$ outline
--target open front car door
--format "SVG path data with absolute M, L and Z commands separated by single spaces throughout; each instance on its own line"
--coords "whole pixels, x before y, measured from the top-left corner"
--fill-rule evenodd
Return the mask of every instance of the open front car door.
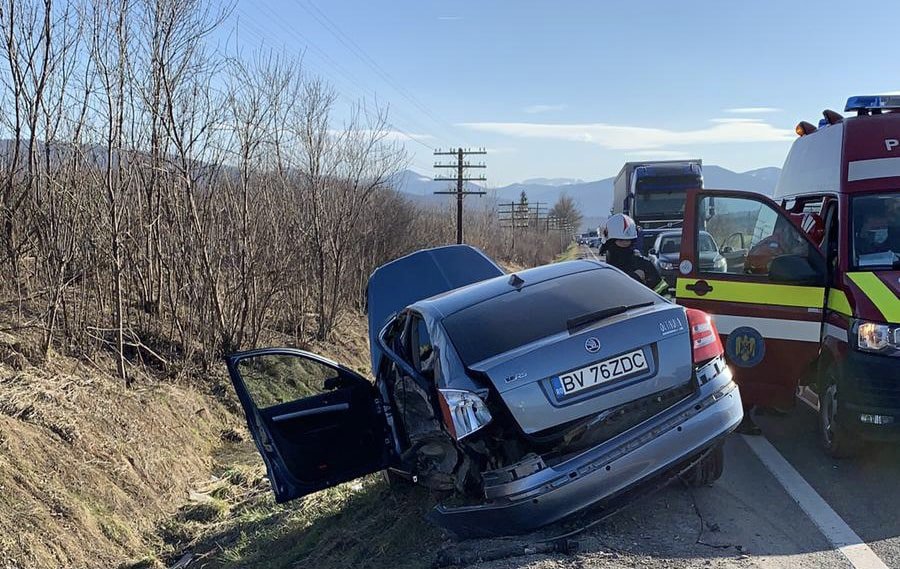
M 810 372 L 818 353 L 824 306 L 825 262 L 819 250 L 775 202 L 758 194 L 736 191 L 690 190 L 687 197 L 675 297 L 679 304 L 703 310 L 713 316 L 725 347 L 727 361 L 732 369 L 745 403 L 779 407 L 791 406 L 799 380 Z M 702 263 L 699 254 L 702 232 L 708 233 L 719 246 L 719 263 Z
M 264 460 L 277 502 L 284 502 L 385 468 L 390 465 L 393 454 L 393 440 L 378 391 L 372 383 L 349 369 L 316 355 L 291 348 L 253 350 L 229 355 L 226 360 L 230 376 L 246 415 L 249 428 L 258 449 Z

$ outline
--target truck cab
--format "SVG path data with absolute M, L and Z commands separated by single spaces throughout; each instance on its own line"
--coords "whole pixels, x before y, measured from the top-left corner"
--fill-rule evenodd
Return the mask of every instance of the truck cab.
M 694 160 L 627 162 L 614 180 L 614 194 L 613 213 L 624 213 L 632 217 L 639 227 L 637 246 L 643 254 L 647 254 L 659 234 L 664 231 L 680 227 L 684 216 L 685 194 L 689 188 L 703 188 L 702 162 L 698 159 Z
M 857 115 L 846 118 L 828 109 L 817 127 L 803 121 L 796 127 L 798 136 L 786 159 L 773 199 L 751 192 L 691 190 L 687 195 L 676 289 L 677 302 L 712 313 L 746 404 L 783 408 L 793 405 L 795 395 L 818 412 L 820 440 L 826 453 L 837 458 L 855 454 L 866 440 L 900 440 L 900 97 L 868 96 L 851 98 L 844 109 Z M 716 274 L 704 268 L 699 259 L 699 233 L 709 231 L 728 257 L 726 272 Z M 715 211 L 709 215 L 709 205 L 714 199 Z

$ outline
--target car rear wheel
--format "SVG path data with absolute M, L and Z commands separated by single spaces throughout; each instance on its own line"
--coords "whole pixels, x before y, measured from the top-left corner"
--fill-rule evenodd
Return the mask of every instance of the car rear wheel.
M 820 442 L 825 453 L 832 458 L 848 458 L 858 454 L 861 446 L 859 440 L 855 438 L 838 424 L 835 420 L 838 401 L 838 389 L 837 372 L 833 365 L 824 370 L 822 383 L 820 391 L 819 410 L 819 424 Z
M 689 486 L 694 487 L 700 487 L 710 485 L 720 478 L 724 469 L 724 446 L 720 443 L 708 451 L 706 455 L 702 458 L 685 474 L 684 479 Z

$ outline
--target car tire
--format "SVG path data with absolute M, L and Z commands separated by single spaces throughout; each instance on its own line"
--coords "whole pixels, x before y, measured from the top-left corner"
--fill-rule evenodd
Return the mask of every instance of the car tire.
M 826 455 L 839 459 L 852 457 L 858 454 L 861 448 L 861 442 L 835 422 L 838 397 L 838 382 L 837 371 L 833 365 L 823 367 L 819 399 L 819 436 L 821 445 Z
M 687 484 L 692 487 L 701 487 L 710 485 L 720 478 L 724 469 L 724 447 L 721 443 L 716 445 L 711 449 L 685 474 L 684 479 Z

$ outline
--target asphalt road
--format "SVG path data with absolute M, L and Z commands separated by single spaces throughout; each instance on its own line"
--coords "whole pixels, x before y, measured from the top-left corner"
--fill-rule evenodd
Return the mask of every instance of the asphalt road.
M 818 447 L 816 413 L 800 403 L 786 415 L 766 414 L 755 418 L 763 430 L 763 437 L 730 436 L 726 444 L 726 466 L 723 477 L 713 486 L 692 490 L 676 484 L 652 496 L 639 500 L 618 515 L 578 536 L 581 551 L 574 555 L 532 555 L 478 564 L 485 569 L 516 567 L 533 569 L 607 567 L 836 568 L 875 569 L 900 567 L 900 445 L 872 445 L 856 459 L 836 460 L 826 457 Z M 582 247 L 582 258 L 595 258 L 595 252 Z

